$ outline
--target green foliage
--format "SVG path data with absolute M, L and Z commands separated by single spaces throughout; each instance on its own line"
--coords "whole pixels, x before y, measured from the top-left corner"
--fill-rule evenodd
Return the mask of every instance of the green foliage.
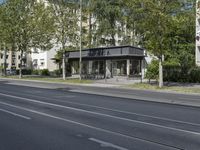
M 83 0 L 83 48 L 92 47 L 116 45 L 117 42 L 122 45 L 139 45 L 147 49 L 151 53 L 159 58 L 163 55 L 165 56 L 164 69 L 165 80 L 170 81 L 187 81 L 189 78 L 190 71 L 195 62 L 194 60 L 195 24 L 195 8 L 183 10 L 183 1 L 177 0 L 93 0 Z M 47 50 L 51 48 L 53 44 L 57 44 L 61 47 L 58 53 L 55 57 L 56 62 L 61 66 L 63 57 L 66 57 L 62 54 L 70 50 L 78 49 L 79 31 L 79 0 L 48 0 L 51 4 L 45 7 L 43 3 L 36 3 L 36 0 L 7 0 L 5 4 L 0 6 L 0 45 L 1 49 L 10 48 L 8 49 L 17 50 L 22 52 L 30 52 L 30 48 L 39 48 L 43 50 Z M 147 68 L 150 72 L 146 74 L 151 78 L 157 78 L 155 68 L 155 64 Z M 122 37 L 121 41 L 116 41 L 116 35 Z M 84 24 L 89 21 L 90 22 L 88 26 Z M 92 16 L 96 19 L 91 20 Z
M 55 70 L 53 71 L 53 75 L 58 76 L 60 76 L 62 72 L 62 70 L 60 69 Z
M 43 69 L 39 71 L 41 76 L 49 76 L 50 74 L 50 73 L 48 69 Z
M 33 70 L 32 73 L 32 75 L 39 75 L 40 71 L 38 70 Z
M 198 67 L 193 67 L 188 70 L 182 70 L 181 66 L 169 66 L 171 67 L 164 66 L 164 80 L 168 82 L 181 82 L 188 83 L 186 82 L 196 83 L 200 83 L 200 68 Z
M 22 69 L 22 74 L 25 75 L 31 75 L 32 73 L 32 69 Z M 17 76 L 18 75 L 20 74 L 20 70 L 18 68 L 16 71 Z
M 54 17 L 54 20 L 56 24 L 55 28 L 56 32 L 54 36 L 55 40 L 56 38 L 56 43 L 59 45 L 61 45 L 61 47 L 60 51 L 63 52 L 70 49 L 71 50 L 74 48 L 76 48 L 78 44 L 78 36 L 79 36 L 77 32 L 79 30 L 78 25 L 78 17 L 77 13 L 78 9 L 78 5 L 75 3 L 68 3 L 62 0 L 56 0 L 58 1 L 50 0 L 49 0 L 51 5 L 51 13 Z
M 0 19 L 5 33 L 4 36 L 4 44 L 9 45 L 12 49 L 13 50 L 20 51 L 21 53 L 21 57 L 20 64 L 22 64 L 22 57 L 24 53 L 29 53 L 31 50 L 31 48 L 39 48 L 43 50 L 49 50 L 52 46 L 51 40 L 52 40 L 54 33 L 54 23 L 49 8 L 44 5 L 44 3 L 39 3 L 35 1 L 37 0 L 7 0 L 3 7 L 4 8 L 2 14 L 0 15 L 4 16 Z M 21 70 L 20 72 L 20 78 L 21 76 Z M 20 66 L 20 70 L 22 69 Z
M 188 81 L 191 82 L 196 83 L 200 83 L 200 67 L 194 67 L 196 68 L 192 68 L 189 73 L 189 77 L 190 77 Z
M 43 69 L 41 70 L 32 70 L 32 75 L 36 75 L 45 76 L 49 76 L 50 74 L 49 70 L 47 69 Z
M 110 45 L 114 46 L 116 43 L 115 36 L 117 33 L 120 34 L 119 25 L 116 23 L 122 21 L 122 16 L 123 8 L 122 10 L 123 2 L 122 0 L 114 0 L 116 1 L 110 0 L 92 0 L 91 3 L 92 3 L 91 8 L 93 13 L 96 17 L 96 24 L 98 24 L 98 28 L 95 29 L 97 30 L 95 35 L 96 45 Z
M 159 64 L 158 60 L 152 60 L 151 64 L 148 65 L 146 74 L 146 78 L 150 80 L 151 79 L 158 79 L 158 74 L 159 68 L 158 70 L 159 66 L 158 64 Z

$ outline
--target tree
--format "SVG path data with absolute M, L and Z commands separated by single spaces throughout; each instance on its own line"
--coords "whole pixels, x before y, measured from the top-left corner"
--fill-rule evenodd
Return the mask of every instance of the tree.
M 163 87 L 163 63 L 165 54 L 168 52 L 169 48 L 169 40 L 170 40 L 168 36 L 173 22 L 173 19 L 176 14 L 176 12 L 180 10 L 180 2 L 177 0 L 172 0 L 174 1 L 168 0 L 144 0 L 140 1 L 138 0 L 135 4 L 137 5 L 136 9 L 141 10 L 142 15 L 140 27 L 142 30 L 145 38 L 145 47 L 150 51 L 156 56 L 158 57 L 159 61 L 159 87 Z
M 92 0 L 91 3 L 93 4 L 91 4 L 93 15 L 95 16 L 96 22 L 96 42 L 97 42 L 96 46 L 103 45 L 108 45 L 115 46 L 116 44 L 116 34 L 118 34 L 118 35 L 122 32 L 121 27 L 120 21 L 122 21 L 123 9 L 122 10 L 123 2 L 122 0 L 114 0 L 116 1 L 110 0 Z
M 4 54 L 4 64 L 1 69 L 1 71 L 3 71 L 5 77 L 6 75 L 6 67 L 7 69 L 5 56 L 7 52 L 6 46 L 7 44 L 6 34 L 9 32 L 7 32 L 7 28 L 5 22 L 5 14 L 3 13 L 5 9 L 5 7 L 2 3 L 0 6 L 0 51 L 5 51 L 3 52 Z
M 146 15 L 142 6 L 143 1 L 135 0 L 124 0 L 124 17 L 123 17 L 126 29 L 126 33 L 124 35 L 124 41 L 123 41 L 125 45 L 127 44 L 135 46 L 139 46 L 144 47 L 144 38 L 146 30 L 144 26 L 143 28 L 143 24 L 144 24 L 146 20 L 144 19 L 143 19 Z
M 78 15 L 77 3 L 71 2 L 64 0 L 49 0 L 50 4 L 51 5 L 53 10 L 53 14 L 55 15 L 56 21 L 56 28 L 55 39 L 57 44 L 61 46 L 60 50 L 62 53 L 62 64 L 63 80 L 67 79 L 66 78 L 66 51 L 67 51 L 78 48 L 77 47 L 78 39 Z
M 49 7 L 45 6 L 44 3 L 38 2 L 35 0 L 7 0 L 4 12 L 5 18 L 5 23 L 9 32 L 7 32 L 6 37 L 8 40 L 7 42 L 12 45 L 12 47 L 18 51 L 20 51 L 20 69 L 19 78 L 22 78 L 22 66 L 25 52 L 26 54 L 31 52 L 31 48 L 38 48 L 43 50 L 47 50 L 51 48 L 52 46 L 52 42 L 51 42 L 54 31 L 54 26 L 53 28 L 54 23 L 52 17 L 50 13 Z
M 191 68 L 195 66 L 195 50 L 194 52 L 195 46 L 195 39 L 194 41 L 195 35 L 195 8 L 189 7 L 189 9 L 187 4 L 185 8 L 185 4 L 181 5 L 183 6 L 181 11 L 177 12 L 173 19 L 173 24 L 168 35 L 169 43 L 169 50 L 167 54 L 165 54 L 166 62 L 170 63 L 174 61 L 172 60 L 176 60 L 176 64 L 179 64 L 180 74 L 179 72 L 180 76 L 181 79 L 176 79 L 179 80 L 184 81 L 188 81 L 188 72 L 190 72 Z

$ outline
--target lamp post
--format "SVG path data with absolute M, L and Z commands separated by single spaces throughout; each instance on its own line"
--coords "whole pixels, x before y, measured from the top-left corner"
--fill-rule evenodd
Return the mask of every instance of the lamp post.
M 79 66 L 79 72 L 80 76 L 79 79 L 82 80 L 82 76 L 81 78 L 82 74 L 82 0 L 80 0 L 80 53 Z

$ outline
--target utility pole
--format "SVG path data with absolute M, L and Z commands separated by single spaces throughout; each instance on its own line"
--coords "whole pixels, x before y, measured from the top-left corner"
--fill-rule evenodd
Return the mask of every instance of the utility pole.
M 79 66 L 79 72 L 80 76 L 79 79 L 82 80 L 82 76 L 81 78 L 82 74 L 82 0 L 80 0 L 80 53 Z

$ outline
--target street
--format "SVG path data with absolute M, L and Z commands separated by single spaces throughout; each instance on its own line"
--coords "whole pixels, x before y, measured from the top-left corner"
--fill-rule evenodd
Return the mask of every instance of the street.
M 196 107 L 179 105 L 148 101 L 143 101 L 132 99 L 100 95 L 81 93 L 70 90 L 43 88 L 8 84 L 4 81 L 0 81 L 0 150 L 200 150 L 200 108 Z M 168 97 L 172 102 L 181 97 L 175 96 L 171 97 L 170 93 Z M 185 97 L 189 100 L 190 96 Z M 162 93 L 160 96 L 162 100 Z M 159 98 L 152 96 L 152 98 Z

